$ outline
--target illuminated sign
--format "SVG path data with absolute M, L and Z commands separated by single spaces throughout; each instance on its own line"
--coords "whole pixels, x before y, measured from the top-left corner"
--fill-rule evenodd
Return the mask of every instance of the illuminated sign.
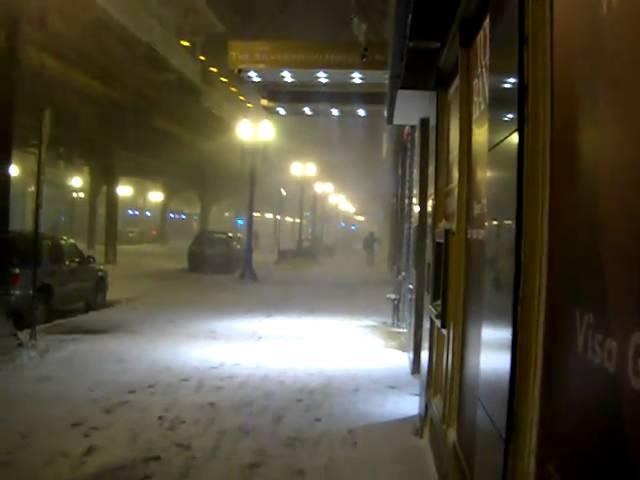
M 228 45 L 229 57 L 229 66 L 233 69 L 255 69 L 276 68 L 309 69 L 321 68 L 330 69 L 345 69 L 384 70 L 387 65 L 387 54 L 384 46 L 374 46 L 369 48 L 366 61 L 363 61 L 363 54 L 362 47 L 357 44 L 340 44 L 289 42 L 251 41 L 230 41 Z

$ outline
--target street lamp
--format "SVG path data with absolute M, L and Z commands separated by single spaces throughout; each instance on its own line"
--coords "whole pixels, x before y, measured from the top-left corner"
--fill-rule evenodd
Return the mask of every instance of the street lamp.
M 69 185 L 75 189 L 80 189 L 83 185 L 84 183 L 82 177 L 78 176 L 74 176 L 69 179 Z
M 328 200 L 329 204 L 336 206 L 346 201 L 346 197 L 341 194 L 333 193 L 329 195 Z
M 278 207 L 275 218 L 277 220 L 274 222 L 275 230 L 277 253 L 277 258 L 279 262 L 281 255 L 281 223 L 282 215 L 284 212 L 284 202 L 287 195 L 287 191 L 282 187 L 280 187 L 280 192 L 278 204 Z
M 305 186 L 305 179 L 317 176 L 317 167 L 315 163 L 311 162 L 301 162 L 297 161 L 290 164 L 290 169 L 289 169 L 292 176 L 300 179 L 300 192 L 299 215 L 300 220 L 298 232 L 297 247 L 298 252 L 302 251 L 303 243 L 304 204 Z
M 356 208 L 348 201 L 345 200 L 345 201 L 339 204 L 338 208 L 342 211 L 346 213 L 353 214 L 356 212 Z
M 254 281 L 258 280 L 253 263 L 253 255 L 254 251 L 253 247 L 254 217 L 256 178 L 256 172 L 257 168 L 255 155 L 250 155 L 249 182 L 249 190 L 246 237 L 242 269 L 240 275 L 240 279 L 249 279 Z M 237 138 L 242 142 L 242 150 L 243 156 L 247 156 L 247 145 L 254 143 L 261 144 L 260 154 L 263 159 L 266 155 L 266 144 L 274 140 L 276 135 L 276 131 L 275 127 L 271 121 L 266 119 L 260 121 L 257 125 L 246 118 L 239 121 L 236 127 L 235 131 Z
M 147 195 L 147 199 L 152 203 L 162 203 L 165 199 L 165 195 L 163 192 L 159 191 L 149 191 Z
M 319 182 L 314 182 L 314 190 L 317 195 L 313 197 L 312 220 L 312 242 L 315 250 L 319 239 L 321 246 L 324 241 L 323 239 L 324 235 L 324 221 L 322 224 L 320 231 L 320 235 L 318 235 L 317 228 L 319 214 L 318 213 L 317 196 L 322 195 L 331 195 L 335 190 L 334 185 L 330 182 Z M 324 208 L 322 205 L 322 217 L 324 220 Z
M 120 197 L 127 198 L 133 196 L 134 192 L 134 190 L 132 186 L 128 185 L 118 185 L 116 189 L 116 194 Z

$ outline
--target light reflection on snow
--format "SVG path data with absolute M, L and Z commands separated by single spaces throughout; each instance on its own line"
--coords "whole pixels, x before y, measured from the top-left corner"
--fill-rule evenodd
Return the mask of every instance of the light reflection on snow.
M 394 367 L 404 361 L 404 354 L 399 351 L 386 348 L 382 339 L 366 327 L 374 325 L 374 322 L 342 320 L 323 318 L 296 317 L 234 321 L 227 324 L 226 328 L 236 330 L 235 334 L 242 334 L 243 338 L 222 342 L 213 340 L 209 342 L 200 342 L 188 348 L 190 356 L 211 362 L 219 362 L 277 369 L 374 369 Z

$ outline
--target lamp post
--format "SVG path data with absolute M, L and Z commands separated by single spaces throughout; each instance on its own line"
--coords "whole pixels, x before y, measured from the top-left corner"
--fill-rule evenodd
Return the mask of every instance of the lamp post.
M 321 226 L 318 230 L 318 216 L 324 217 L 324 207 L 322 214 L 319 215 L 317 198 L 318 196 L 334 194 L 334 185 L 330 182 L 314 182 L 314 190 L 316 194 L 313 198 L 312 219 L 312 239 L 314 250 L 317 250 L 318 244 L 322 245 L 323 239 L 324 222 L 321 222 Z
M 257 168 L 255 155 L 249 155 L 249 187 L 246 236 L 242 268 L 239 278 L 243 280 L 248 279 L 254 281 L 258 281 L 253 262 L 253 255 L 254 209 L 255 205 L 256 171 Z M 259 152 L 263 159 L 265 155 L 266 144 L 275 138 L 275 128 L 271 122 L 267 119 L 263 120 L 256 125 L 248 119 L 242 119 L 236 126 L 236 135 L 242 144 L 242 153 L 245 158 L 247 157 L 247 145 L 254 143 L 259 143 L 261 147 Z
M 341 213 L 339 218 L 340 222 L 344 222 L 346 215 L 352 215 L 356 212 L 356 208 L 342 195 L 338 204 L 337 203 L 338 209 Z M 342 239 L 344 238 L 344 234 L 341 234 L 340 237 Z
M 287 195 L 287 191 L 281 186 L 275 221 L 276 231 L 276 241 L 277 255 L 277 259 L 280 260 L 281 256 L 281 224 L 284 212 L 284 202 Z
M 303 235 L 304 211 L 305 179 L 317 176 L 317 167 L 315 163 L 311 162 L 293 162 L 290 166 L 290 174 L 300 180 L 300 186 L 299 215 L 300 221 L 298 231 L 297 248 L 298 252 L 301 252 L 303 247 Z

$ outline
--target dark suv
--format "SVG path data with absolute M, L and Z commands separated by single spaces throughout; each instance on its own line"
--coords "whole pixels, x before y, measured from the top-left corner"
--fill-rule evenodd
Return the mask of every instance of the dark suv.
M 97 265 L 94 257 L 85 255 L 73 240 L 63 237 L 42 235 L 40 239 L 40 261 L 38 269 L 36 295 L 32 295 L 32 280 L 34 241 L 32 233 L 20 232 L 12 232 L 0 235 L 0 298 L 8 316 L 18 329 L 45 322 L 52 311 L 63 310 L 81 306 L 87 310 L 99 309 L 106 304 L 108 285 L 107 271 Z
M 210 231 L 201 231 L 196 236 L 189 247 L 188 256 L 188 266 L 190 271 L 219 271 L 227 273 L 232 273 L 239 268 L 241 261 L 241 244 L 233 234 L 228 232 Z

